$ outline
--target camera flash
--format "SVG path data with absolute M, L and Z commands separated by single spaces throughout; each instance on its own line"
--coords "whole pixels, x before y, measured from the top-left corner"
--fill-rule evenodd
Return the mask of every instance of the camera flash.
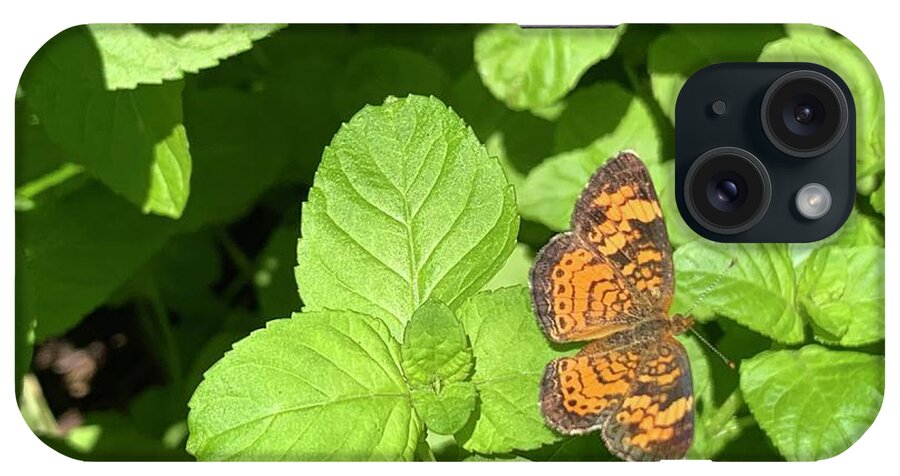
M 800 188 L 796 195 L 795 201 L 795 205 L 798 211 L 803 217 L 813 220 L 823 217 L 830 210 L 832 199 L 829 190 L 823 185 L 816 183 L 810 183 Z

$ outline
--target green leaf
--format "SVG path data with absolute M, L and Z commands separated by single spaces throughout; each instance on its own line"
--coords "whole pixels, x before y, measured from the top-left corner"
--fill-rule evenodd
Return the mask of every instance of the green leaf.
M 468 420 L 476 404 L 476 393 L 474 385 L 468 381 L 474 364 L 472 351 L 463 327 L 450 308 L 440 302 L 428 301 L 413 314 L 405 329 L 404 341 L 401 347 L 401 364 L 410 386 L 413 406 L 424 422 L 429 431 L 444 434 L 451 434 L 461 429 Z
M 862 246 L 849 248 L 828 246 L 816 250 L 806 261 L 797 288 L 798 301 L 809 316 L 818 341 L 845 346 L 857 346 L 883 340 L 885 336 L 885 275 L 884 271 L 885 259 L 884 248 L 873 246 Z
M 33 433 L 38 436 L 54 436 L 60 434 L 60 429 L 44 395 L 43 390 L 37 378 L 31 373 L 16 381 L 16 386 L 18 409 L 22 418 Z
M 324 311 L 312 313 L 295 314 L 293 318 L 270 321 L 265 328 L 236 343 L 231 351 L 209 370 L 190 401 L 188 452 L 203 460 L 411 460 L 422 430 L 421 424 L 411 406 L 409 391 L 399 367 L 400 349 L 387 328 L 377 320 L 348 311 Z
M 267 243 L 257 258 L 257 265 L 253 280 L 261 314 L 267 318 L 282 317 L 287 316 L 301 308 L 301 302 L 298 295 L 293 270 L 296 258 L 296 246 L 299 233 L 299 223 L 295 217 L 291 217 L 286 223 L 275 229 L 270 235 Z
M 466 380 L 470 376 L 474 362 L 465 330 L 450 308 L 439 302 L 429 301 L 416 310 L 405 328 L 404 339 L 401 349 L 401 364 L 408 381 L 413 388 L 424 386 L 438 386 L 445 382 L 458 382 Z
M 350 116 L 341 116 L 335 108 L 334 94 L 337 78 L 341 77 L 351 55 L 367 45 L 353 32 L 359 25 L 306 25 L 291 25 L 255 45 L 252 54 L 240 56 L 199 76 L 200 81 L 223 71 L 223 67 L 244 59 L 233 67 L 234 75 L 248 75 L 246 79 L 232 80 L 228 78 L 218 79 L 226 85 L 234 84 L 239 87 L 248 83 L 261 90 L 254 100 L 259 101 L 265 125 L 275 131 L 272 139 L 283 145 L 290 157 L 280 173 L 280 180 L 300 182 L 310 186 L 323 150 L 339 127 Z M 265 58 L 264 70 L 260 72 L 260 65 L 256 58 Z
M 516 453 L 531 461 L 562 461 L 566 462 L 603 461 L 619 461 L 616 457 L 610 454 L 602 440 L 596 433 L 564 438 L 560 441 L 550 445 L 546 445 L 536 450 Z
M 58 169 L 67 162 L 66 154 L 48 137 L 36 114 L 28 113 L 24 98 L 16 101 L 15 110 L 15 182 L 18 196 L 20 188 L 47 175 Z
M 280 25 L 259 25 L 233 24 L 192 26 L 170 25 L 96 24 L 87 26 L 99 52 L 103 67 L 106 88 L 111 90 L 136 88 L 140 84 L 160 84 L 164 81 L 182 79 L 185 73 L 195 73 L 202 69 L 218 65 L 220 60 L 250 49 L 253 41 L 263 38 L 279 29 Z
M 470 70 L 455 83 L 449 91 L 448 104 L 470 124 L 476 134 L 485 144 L 490 155 L 498 157 L 509 181 L 518 189 L 526 173 L 537 165 L 546 157 L 552 153 L 556 124 L 548 120 L 527 112 L 512 112 L 503 104 L 493 97 L 486 88 L 475 70 Z
M 148 388 L 133 398 L 128 409 L 128 414 L 130 418 L 129 426 L 145 435 L 150 436 L 163 443 L 166 447 L 184 452 L 184 458 L 189 457 L 184 449 L 184 439 L 187 435 L 185 419 L 187 415 L 187 401 L 190 393 L 183 392 L 180 385 L 175 384 L 166 387 L 154 386 Z
M 464 458 L 462 461 L 466 462 L 485 463 L 490 463 L 494 462 L 498 463 L 517 462 L 525 462 L 532 461 L 520 456 L 503 454 L 491 456 L 478 454 L 474 454 Z
M 675 194 L 675 161 L 668 161 L 660 163 L 648 163 L 647 167 L 656 190 L 666 225 L 669 240 L 673 247 L 677 247 L 687 243 L 701 238 L 684 220 L 677 205 Z
M 145 288 L 140 290 L 146 292 L 149 285 L 151 293 L 158 292 L 159 296 L 167 306 L 187 316 L 191 315 L 199 295 L 211 292 L 213 285 L 221 278 L 222 270 L 220 252 L 210 232 L 195 233 L 178 235 L 169 240 L 147 265 L 146 276 L 138 276 L 136 280 L 146 279 L 148 283 L 135 283 Z
M 689 358 L 690 363 L 694 397 L 696 402 L 703 406 L 711 405 L 715 405 L 714 395 L 715 387 L 712 377 L 709 360 L 707 356 L 708 349 L 700 344 L 696 337 L 684 334 L 677 337 L 679 341 L 685 348 Z
M 870 202 L 873 208 L 879 213 L 883 215 L 885 214 L 885 181 L 882 181 L 881 185 L 870 195 Z
M 210 223 L 227 223 L 246 213 L 253 204 L 278 178 L 288 158 L 287 144 L 279 140 L 278 130 L 268 122 L 268 110 L 259 96 L 227 88 L 211 88 L 203 90 L 192 90 L 185 97 L 185 123 L 188 127 L 195 171 L 191 198 L 180 221 L 182 229 L 193 230 Z
M 425 442 L 434 456 L 434 460 L 439 461 L 460 461 L 470 454 L 461 448 L 453 435 L 444 435 L 433 432 L 428 432 L 426 438 Z
M 651 81 L 651 88 L 664 113 L 674 122 L 676 100 L 684 83 L 692 74 L 706 66 L 723 62 L 755 61 L 763 47 L 769 42 L 784 35 L 779 25 L 673 25 L 670 30 L 660 35 L 650 47 L 647 53 L 647 66 Z
M 689 357 L 695 402 L 695 412 L 694 439 L 687 455 L 687 459 L 712 459 L 719 454 L 726 445 L 740 435 L 742 430 L 735 415 L 736 410 L 744 403 L 739 398 L 735 401 L 731 398 L 727 399 L 720 408 L 715 399 L 716 383 L 713 378 L 708 355 L 709 350 L 700 344 L 696 338 L 683 335 L 678 338 L 684 346 Z
M 659 137 L 653 125 L 648 109 L 636 98 L 632 104 L 632 108 L 621 121 L 615 131 L 598 139 L 586 148 L 562 153 L 546 159 L 529 173 L 519 191 L 519 210 L 523 217 L 543 224 L 556 231 L 569 229 L 570 218 L 576 201 L 594 172 L 609 159 L 623 150 L 630 149 L 635 151 L 645 163 L 655 163 L 658 159 Z
M 452 434 L 461 429 L 469 419 L 476 406 L 476 389 L 472 382 L 463 381 L 449 383 L 439 388 L 424 387 L 411 390 L 411 397 L 413 406 L 429 430 L 441 434 Z
M 457 77 L 473 66 L 472 44 L 475 34 L 482 26 L 475 24 L 438 24 L 374 24 L 352 25 L 353 30 L 358 33 L 359 41 L 366 45 L 381 45 L 408 48 L 427 56 L 440 63 L 453 77 Z
M 782 343 L 801 343 L 804 338 L 803 320 L 795 308 L 795 274 L 786 244 L 722 244 L 697 239 L 680 247 L 674 253 L 676 276 L 676 296 L 672 312 L 683 312 L 696 305 L 695 317 L 706 319 L 713 313 L 729 318 L 753 330 Z
M 431 297 L 456 308 L 465 299 L 476 292 L 499 270 L 514 247 L 518 226 L 513 189 L 508 185 L 497 159 L 491 158 L 465 123 L 436 98 L 412 96 L 404 99 L 389 98 L 383 106 L 363 108 L 349 123 L 343 126 L 326 149 L 307 202 L 303 206 L 296 279 L 306 309 L 347 309 L 371 315 L 384 321 L 398 338 L 414 310 Z
M 494 25 L 478 33 L 475 40 L 475 61 L 483 82 L 494 95 L 514 110 L 537 109 L 552 105 L 573 89 L 582 75 L 594 64 L 611 55 L 626 27 L 620 26 L 614 29 L 565 29 L 561 28 L 523 29 L 516 25 Z
M 498 101 L 484 85 L 476 70 L 471 69 L 455 81 L 448 90 L 447 104 L 462 117 L 463 117 L 482 141 L 486 141 L 499 127 L 502 121 L 511 113 L 504 104 Z
M 759 56 L 759 61 L 811 62 L 830 68 L 846 82 L 850 89 L 856 106 L 857 172 L 857 191 L 864 195 L 870 194 L 877 185 L 876 176 L 884 170 L 885 157 L 884 130 L 885 113 L 884 108 L 884 95 L 880 81 L 874 68 L 861 51 L 846 38 L 840 37 L 823 28 L 809 26 L 792 32 L 790 36 L 768 44 Z
M 25 256 L 23 243 L 17 235 L 15 245 L 15 278 L 17 294 L 14 304 L 14 346 L 15 351 L 14 368 L 14 385 L 17 401 L 23 389 L 23 379 L 31 367 L 33 355 L 34 333 L 36 322 L 34 313 L 25 311 L 26 307 L 23 299 L 21 299 L 18 290 L 23 284 Z
M 351 57 L 336 80 L 336 86 L 333 93 L 333 101 L 341 119 L 345 120 L 365 105 L 380 105 L 387 96 L 403 97 L 411 94 L 441 96 L 450 81 L 439 64 L 427 57 L 408 49 L 377 47 L 363 50 Z
M 174 230 L 174 222 L 157 217 L 145 216 L 98 184 L 90 183 L 68 195 L 31 211 L 17 214 L 17 228 L 23 248 L 24 259 L 17 287 L 17 297 L 23 300 L 22 318 L 36 320 L 36 337 L 38 341 L 65 332 L 102 303 L 158 250 Z
M 532 308 L 528 289 L 522 286 L 478 293 L 463 304 L 457 313 L 472 341 L 476 364 L 473 380 L 481 400 L 473 421 L 457 434 L 457 439 L 466 450 L 481 453 L 504 453 L 513 450 L 532 450 L 561 438 L 545 425 L 538 405 L 540 381 L 547 363 L 562 354 L 553 349 L 538 327 Z
M 486 145 L 490 154 L 498 157 L 510 182 L 520 188 L 526 174 L 542 162 L 546 157 L 552 153 L 552 144 L 555 125 L 551 122 L 530 114 L 521 112 L 511 112 L 505 116 L 497 131 L 489 137 Z
M 587 147 L 597 140 L 610 136 L 616 136 L 623 141 L 619 147 L 623 149 L 629 148 L 638 151 L 646 162 L 654 162 L 659 161 L 660 138 L 655 126 L 652 113 L 645 102 L 615 82 L 604 82 L 576 90 L 567 100 L 564 108 L 558 119 L 555 134 L 555 153 Z
M 790 243 L 788 246 L 795 269 L 799 276 L 802 271 L 803 264 L 813 251 L 828 246 L 838 246 L 849 247 L 871 245 L 884 247 L 884 234 L 883 225 L 873 218 L 863 214 L 855 208 L 846 221 L 837 232 L 826 238 L 815 242 L 807 243 Z
M 533 260 L 534 254 L 527 245 L 517 244 L 515 248 L 504 265 L 482 289 L 485 290 L 490 290 L 519 285 L 528 286 L 530 281 L 529 275 Z
M 611 150 L 601 150 L 595 147 L 590 147 L 561 154 L 548 158 L 528 174 L 518 192 L 518 208 L 523 218 L 542 223 L 552 230 L 561 231 L 569 229 L 571 217 L 577 200 L 591 176 L 596 170 L 616 153 Z
M 67 456 L 86 461 L 162 461 L 185 460 L 187 456 L 181 448 L 174 449 L 166 447 L 163 442 L 139 431 L 127 416 L 114 411 L 97 411 L 84 415 L 84 423 L 68 432 L 62 440 L 45 441 L 51 446 Z
M 593 173 L 610 158 L 627 149 L 635 151 L 646 165 L 659 161 L 660 138 L 649 109 L 639 98 L 633 97 L 626 111 L 617 123 L 614 130 L 596 138 L 587 147 L 559 154 L 546 159 L 531 171 L 518 191 L 519 209 L 523 217 L 539 222 L 556 231 L 567 230 L 575 202 Z M 624 94 L 617 85 L 599 84 L 577 94 L 585 96 L 589 102 L 598 101 L 607 94 L 618 96 Z M 588 114 L 590 108 L 584 109 L 579 107 L 563 113 L 559 121 L 573 124 L 580 121 L 592 122 L 597 119 Z M 598 131 L 583 127 L 581 137 L 591 136 Z M 577 142 L 582 140 L 571 139 Z
M 699 344 L 696 338 L 682 335 L 677 338 L 686 349 L 689 358 L 695 405 L 695 412 L 694 439 L 687 456 L 688 459 L 710 459 L 714 453 L 710 447 L 715 442 L 710 440 L 707 430 L 707 415 L 712 413 L 715 408 L 711 408 L 715 403 L 713 395 L 714 387 L 711 377 L 709 362 L 704 349 Z
M 86 27 L 75 27 L 61 33 L 48 42 L 32 59 L 22 77 L 22 86 L 26 92 L 28 104 L 52 140 L 57 143 L 71 160 L 84 166 L 112 189 L 140 207 L 145 212 L 176 218 L 180 217 L 188 199 L 192 166 L 185 129 L 182 123 L 181 82 L 173 82 L 121 91 L 107 91 L 103 83 L 103 66 L 96 47 Z
M 761 427 L 784 457 L 792 461 L 822 460 L 839 454 L 851 446 L 868 428 L 874 420 L 882 403 L 884 388 L 884 357 L 854 352 L 829 350 L 817 345 L 809 345 L 797 350 L 766 351 L 742 363 L 740 367 L 740 385 L 748 406 Z

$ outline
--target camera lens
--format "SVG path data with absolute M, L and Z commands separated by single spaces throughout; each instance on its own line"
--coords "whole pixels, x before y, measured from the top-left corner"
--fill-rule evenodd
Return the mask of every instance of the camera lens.
M 729 211 L 734 209 L 744 202 L 742 199 L 746 198 L 746 183 L 742 178 L 733 173 L 725 171 L 719 173 L 708 181 L 707 199 L 715 208 L 724 211 Z
M 738 191 L 737 186 L 733 181 L 729 180 L 723 180 L 718 183 L 716 187 L 716 192 L 718 200 L 720 201 L 729 203 L 734 202 L 738 195 Z
M 706 152 L 695 161 L 687 173 L 685 184 L 685 202 L 689 211 L 695 220 L 704 227 L 718 234 L 733 234 L 747 230 L 758 222 L 767 210 L 771 194 L 771 184 L 765 168 L 757 158 L 745 150 L 731 147 L 721 147 Z
M 814 120 L 815 116 L 814 109 L 810 106 L 805 104 L 801 104 L 795 108 L 794 113 L 794 119 L 798 122 L 802 124 L 809 124 Z
M 768 89 L 763 99 L 761 117 L 763 128 L 770 141 L 780 150 L 792 156 L 806 158 L 818 156 L 828 151 L 839 141 L 846 131 L 849 116 L 847 99 L 841 90 L 834 81 L 821 73 L 805 70 L 799 70 L 786 74 L 775 81 Z

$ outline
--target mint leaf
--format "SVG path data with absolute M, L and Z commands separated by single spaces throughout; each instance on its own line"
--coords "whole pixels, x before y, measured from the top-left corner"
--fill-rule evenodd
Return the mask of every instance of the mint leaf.
M 476 390 L 473 382 L 464 381 L 450 383 L 437 387 L 427 387 L 415 388 L 411 390 L 412 405 L 427 427 L 429 431 L 441 434 L 452 434 L 459 430 L 465 425 L 476 406 Z
M 259 25 L 233 24 L 192 26 L 168 25 L 96 24 L 87 26 L 99 52 L 103 67 L 106 88 L 111 90 L 136 88 L 140 84 L 160 84 L 164 81 L 182 79 L 185 73 L 195 73 L 202 69 L 218 65 L 220 60 L 250 49 L 253 41 L 263 38 L 279 29 L 280 25 Z
M 124 460 L 161 461 L 183 460 L 187 458 L 182 449 L 167 448 L 163 442 L 139 431 L 127 416 L 113 411 L 96 411 L 84 415 L 84 422 L 79 426 L 69 431 L 62 440 L 44 441 L 63 454 L 80 460 L 91 461 L 120 461 Z
M 399 367 L 400 349 L 387 328 L 377 320 L 348 311 L 324 311 L 312 313 L 295 314 L 293 318 L 270 321 L 265 328 L 236 343 L 231 351 L 209 370 L 190 401 L 188 451 L 201 460 L 411 460 L 422 430 L 421 424 L 411 407 L 409 391 Z
M 884 248 L 873 246 L 862 246 L 849 248 L 828 246 L 816 250 L 806 261 L 797 288 L 798 300 L 809 317 L 817 340 L 827 343 L 845 346 L 859 346 L 884 339 L 885 309 L 884 267 L 885 263 Z
M 591 176 L 596 170 L 616 153 L 609 148 L 603 150 L 593 147 L 563 153 L 548 158 L 529 173 L 522 185 L 518 190 L 519 211 L 523 218 L 541 223 L 555 231 L 561 231 L 569 229 L 571 217 L 577 200 Z
M 15 251 L 15 264 L 16 298 L 14 302 L 14 346 L 15 351 L 14 368 L 14 382 L 17 401 L 23 389 L 23 378 L 30 369 L 33 356 L 34 330 L 36 323 L 34 313 L 26 312 L 26 307 L 19 291 L 25 273 L 24 269 L 25 257 L 23 244 L 18 235 L 21 231 L 17 225 L 17 231 Z
M 501 454 L 499 455 L 490 456 L 478 454 L 473 454 L 461 460 L 465 462 L 486 463 L 490 463 L 494 462 L 498 463 L 509 462 L 526 462 L 531 461 L 522 456 Z
M 288 220 L 271 233 L 265 246 L 257 258 L 257 267 L 253 279 L 260 308 L 260 313 L 268 318 L 288 316 L 302 307 L 297 291 L 296 283 L 293 274 L 296 258 L 296 246 L 299 233 L 299 221 L 295 218 Z
M 271 127 L 267 120 L 269 111 L 259 95 L 229 88 L 220 87 L 200 90 L 193 89 L 185 97 L 185 123 L 188 128 L 194 162 L 194 175 L 191 198 L 179 223 L 184 230 L 194 230 L 204 225 L 229 222 L 246 213 L 257 199 L 278 179 L 288 159 L 287 144 L 280 140 L 277 128 Z
M 740 369 L 740 386 L 750 410 L 774 445 L 785 458 L 792 461 L 822 460 L 839 454 L 851 446 L 868 428 L 874 420 L 882 403 L 884 388 L 884 357 L 854 352 L 829 350 L 817 345 L 809 345 L 797 350 L 766 351 L 742 362 Z
M 140 207 L 142 211 L 174 218 L 181 216 L 190 192 L 191 160 L 181 112 L 181 82 L 172 82 L 125 91 L 107 91 L 104 84 L 104 68 L 87 27 L 75 27 L 61 33 L 49 41 L 32 59 L 23 75 L 21 83 L 27 98 L 27 103 L 52 140 L 59 144 L 70 160 L 81 164 L 112 189 Z
M 712 313 L 729 318 L 753 330 L 782 343 L 798 343 L 804 340 L 803 320 L 795 308 L 795 273 L 786 244 L 722 244 L 697 239 L 680 247 L 674 253 L 676 277 L 676 296 L 672 312 L 683 312 L 695 305 L 695 318 L 708 319 Z M 701 296 L 709 288 L 708 294 Z
M 472 351 L 469 345 L 465 330 L 450 308 L 439 302 L 429 301 L 416 310 L 405 328 L 404 339 L 401 349 L 401 364 L 408 381 L 413 388 L 424 386 L 439 386 L 444 382 L 457 382 L 465 380 L 470 376 L 473 365 Z
M 198 296 L 210 294 L 213 286 L 221 278 L 222 268 L 220 250 L 215 242 L 211 233 L 205 232 L 179 235 L 169 239 L 161 249 L 139 273 L 131 279 L 131 284 L 146 296 L 148 291 L 152 293 L 158 292 L 160 299 L 171 309 L 185 316 L 191 316 L 192 320 L 197 319 L 196 310 L 199 301 Z
M 534 254 L 527 245 L 519 243 L 515 248 L 503 266 L 488 283 L 484 285 L 483 290 L 490 290 L 519 285 L 528 286 L 530 281 L 529 274 L 533 262 Z
M 646 164 L 655 188 L 663 214 L 666 225 L 668 237 L 671 244 L 676 247 L 701 238 L 684 220 L 678 208 L 675 196 L 675 161 L 668 161 L 660 163 L 652 163 Z
M 558 119 L 555 134 L 555 149 L 557 153 L 585 147 L 600 139 L 610 136 L 617 137 L 624 142 L 618 147 L 624 149 L 630 148 L 638 151 L 646 162 L 654 162 L 659 161 L 660 138 L 655 126 L 652 113 L 644 101 L 614 82 L 605 82 L 578 89 L 566 101 L 565 106 Z
M 650 75 L 653 94 L 670 120 L 674 121 L 675 103 L 682 86 L 692 74 L 706 66 L 723 62 L 755 61 L 763 47 L 769 42 L 784 35 L 779 25 L 673 25 L 668 31 L 660 35 L 653 43 L 647 52 L 647 67 Z
M 683 335 L 677 338 L 684 346 L 689 357 L 695 402 L 695 413 L 694 436 L 693 442 L 687 454 L 687 459 L 711 459 L 718 455 L 726 445 L 739 436 L 742 430 L 734 414 L 737 409 L 732 403 L 739 407 L 743 401 L 733 402 L 726 401 L 721 408 L 717 405 L 715 394 L 716 384 L 713 380 L 708 354 L 709 350 L 700 344 L 696 338 Z
M 498 101 L 484 85 L 475 70 L 470 70 L 454 83 L 449 91 L 448 104 L 471 125 L 476 134 L 485 144 L 490 155 L 498 157 L 509 181 L 518 189 L 526 173 L 537 165 L 546 157 L 552 154 L 556 124 L 549 120 L 528 112 L 517 112 L 509 110 L 504 104 Z
M 447 104 L 457 112 L 470 125 L 481 140 L 486 141 L 499 127 L 503 119 L 507 117 L 510 113 L 503 103 L 499 102 L 483 84 L 479 75 L 475 69 L 471 69 L 456 80 L 450 87 L 448 91 Z
M 159 249 L 174 230 L 174 222 L 157 217 L 145 216 L 98 184 L 91 183 L 61 198 L 30 211 L 17 213 L 17 227 L 24 257 L 18 278 L 17 297 L 22 300 L 24 319 L 33 319 L 37 322 L 35 333 L 38 341 L 64 332 L 77 324 L 81 318 L 100 305 Z
M 429 431 L 442 434 L 451 434 L 462 428 L 468 420 L 476 404 L 476 393 L 474 385 L 468 381 L 474 364 L 472 351 L 463 327 L 450 308 L 436 301 L 428 301 L 416 310 L 406 326 L 401 352 L 401 365 L 411 388 L 412 404 Z
M 450 81 L 439 64 L 428 57 L 414 51 L 401 48 L 378 47 L 365 49 L 350 57 L 336 81 L 336 86 L 333 92 L 333 101 L 341 119 L 345 120 L 365 105 L 380 105 L 387 96 L 403 97 L 412 94 L 441 96 Z
M 483 82 L 494 95 L 513 110 L 538 109 L 552 105 L 573 89 L 584 72 L 594 64 L 611 55 L 626 27 L 620 26 L 614 29 L 523 29 L 516 25 L 494 25 L 486 28 L 476 36 L 474 49 L 476 65 Z
M 879 213 L 883 215 L 885 214 L 885 183 L 883 180 L 881 184 L 870 196 L 870 202 L 873 208 Z
M 547 120 L 525 112 L 510 112 L 501 122 L 499 128 L 488 140 L 489 152 L 499 157 L 507 175 L 511 181 L 522 177 L 539 164 L 548 156 L 552 154 L 552 143 L 555 124 Z M 492 141 L 496 141 L 497 150 L 490 148 Z
M 279 175 L 281 181 L 292 181 L 310 185 L 323 150 L 339 127 L 350 116 L 341 116 L 336 109 L 334 94 L 336 79 L 340 77 L 351 55 L 368 44 L 353 31 L 360 25 L 307 25 L 291 25 L 263 41 L 256 43 L 251 54 L 241 55 L 221 66 L 199 76 L 198 81 L 210 76 L 223 76 L 219 81 L 224 85 L 242 86 L 249 83 L 262 90 L 255 98 L 264 114 L 264 124 L 275 131 L 274 137 L 288 152 L 290 157 Z M 258 58 L 265 58 L 265 70 L 260 75 Z M 231 66 L 231 76 L 225 66 Z
M 884 246 L 884 235 L 883 224 L 870 216 L 865 215 L 854 209 L 846 221 L 837 232 L 819 241 L 807 243 L 792 243 L 788 244 L 794 266 L 798 276 L 802 271 L 803 264 L 812 252 L 826 246 L 835 246 L 850 247 L 868 245 Z
M 515 453 L 531 461 L 563 461 L 567 462 L 602 461 L 619 461 L 616 457 L 610 454 L 602 440 L 597 434 L 588 434 L 570 437 L 565 437 L 560 441 L 550 445 L 546 445 L 536 450 Z
M 759 61 L 811 62 L 830 68 L 840 76 L 849 86 L 856 106 L 857 174 L 857 191 L 864 195 L 870 194 L 877 185 L 877 175 L 884 170 L 885 157 L 884 128 L 885 115 L 884 106 L 884 94 L 877 74 L 872 65 L 858 48 L 845 38 L 832 34 L 828 29 L 808 26 L 801 29 L 795 29 L 789 37 L 768 44 L 759 56 Z
M 27 111 L 26 99 L 18 99 L 15 104 L 15 182 L 18 196 L 20 188 L 49 174 L 68 161 L 65 154 L 47 135 L 37 116 Z
M 382 106 L 362 108 L 337 134 L 326 149 L 307 202 L 303 206 L 296 275 L 299 292 L 307 309 L 347 309 L 371 315 L 385 322 L 397 338 L 414 311 L 431 297 L 454 308 L 484 285 L 503 264 L 514 247 L 518 226 L 514 195 L 497 160 L 491 157 L 463 121 L 436 98 L 413 96 L 403 99 L 389 98 Z
M 539 407 L 539 385 L 546 365 L 561 354 L 553 349 L 539 328 L 532 310 L 528 289 L 522 286 L 478 293 L 463 304 L 457 313 L 472 341 L 476 364 L 472 381 L 478 390 L 480 405 L 473 421 L 457 434 L 457 439 L 466 450 L 481 453 L 504 453 L 513 450 L 530 450 L 555 441 L 561 438 L 545 425 Z
M 575 203 L 593 173 L 610 158 L 627 149 L 634 150 L 646 164 L 657 162 L 659 158 L 660 139 L 649 110 L 643 102 L 634 97 L 624 116 L 613 131 L 598 138 L 587 147 L 549 157 L 531 171 L 518 191 L 520 212 L 523 217 L 542 223 L 555 231 L 567 230 Z M 606 86 L 594 86 L 602 92 Z

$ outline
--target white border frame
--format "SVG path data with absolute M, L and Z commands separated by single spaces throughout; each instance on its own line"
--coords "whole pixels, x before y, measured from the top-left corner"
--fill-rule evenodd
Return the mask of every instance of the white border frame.
M 140 21 L 145 22 L 443 23 L 517 23 L 536 25 L 585 25 L 635 23 L 811 23 L 826 26 L 848 37 L 864 52 L 875 67 L 885 90 L 887 112 L 900 111 L 900 76 L 895 33 L 897 26 L 890 2 L 857 0 L 851 2 L 763 0 L 746 0 L 742 2 L 702 1 L 659 1 L 639 3 L 633 0 L 576 2 L 567 0 L 494 2 L 462 0 L 437 4 L 423 1 L 397 0 L 372 2 L 336 0 L 310 2 L 297 5 L 275 0 L 203 3 L 180 0 L 154 0 L 149 2 L 81 1 L 56 4 L 13 0 L 2 4 L 4 23 L 0 40 L 3 62 L 0 68 L 0 90 L 7 94 L 0 118 L 0 166 L 3 172 L 0 182 L 0 208 L 3 212 L 0 251 L 0 284 L 4 321 L 0 328 L 0 339 L 4 349 L 0 365 L 0 382 L 13 382 L 14 216 L 14 161 L 13 94 L 24 66 L 45 41 L 69 26 L 85 23 Z M 424 470 L 417 464 L 372 464 L 362 467 L 355 463 L 223 464 L 160 463 L 80 463 L 53 452 L 36 438 L 21 419 L 10 385 L 0 385 L 0 444 L 5 456 L 4 468 L 41 474 L 45 471 L 63 471 L 68 474 L 119 475 L 123 470 L 138 476 L 156 474 L 164 464 L 167 471 L 236 475 L 248 470 L 295 476 L 299 472 L 336 472 L 411 473 Z M 900 396 L 894 391 L 900 368 L 894 350 L 886 349 L 886 395 L 878 419 L 854 446 L 837 457 L 819 463 L 718 463 L 686 461 L 624 466 L 620 462 L 598 467 L 591 463 L 570 463 L 564 468 L 551 463 L 517 465 L 515 472 L 546 475 L 548 471 L 584 472 L 627 471 L 629 475 L 658 475 L 673 471 L 702 475 L 727 473 L 756 475 L 761 471 L 774 474 L 814 471 L 818 474 L 845 474 L 849 471 L 881 471 L 893 457 L 900 412 Z M 900 244 L 886 246 L 886 289 L 898 289 L 900 278 Z M 886 293 L 886 343 L 900 343 L 900 334 L 892 317 L 900 307 L 900 295 Z M 478 473 L 512 469 L 487 463 L 467 463 L 466 470 Z M 425 469 L 432 474 L 450 474 L 460 471 L 454 464 L 436 464 Z M 887 219 L 886 237 L 900 236 L 900 220 Z M 900 196 L 886 190 L 887 210 L 900 210 Z M 897 123 L 886 121 L 886 141 L 900 136 Z M 890 183 L 900 183 L 900 178 L 892 178 Z M 579 468 L 570 465 L 592 465 Z

